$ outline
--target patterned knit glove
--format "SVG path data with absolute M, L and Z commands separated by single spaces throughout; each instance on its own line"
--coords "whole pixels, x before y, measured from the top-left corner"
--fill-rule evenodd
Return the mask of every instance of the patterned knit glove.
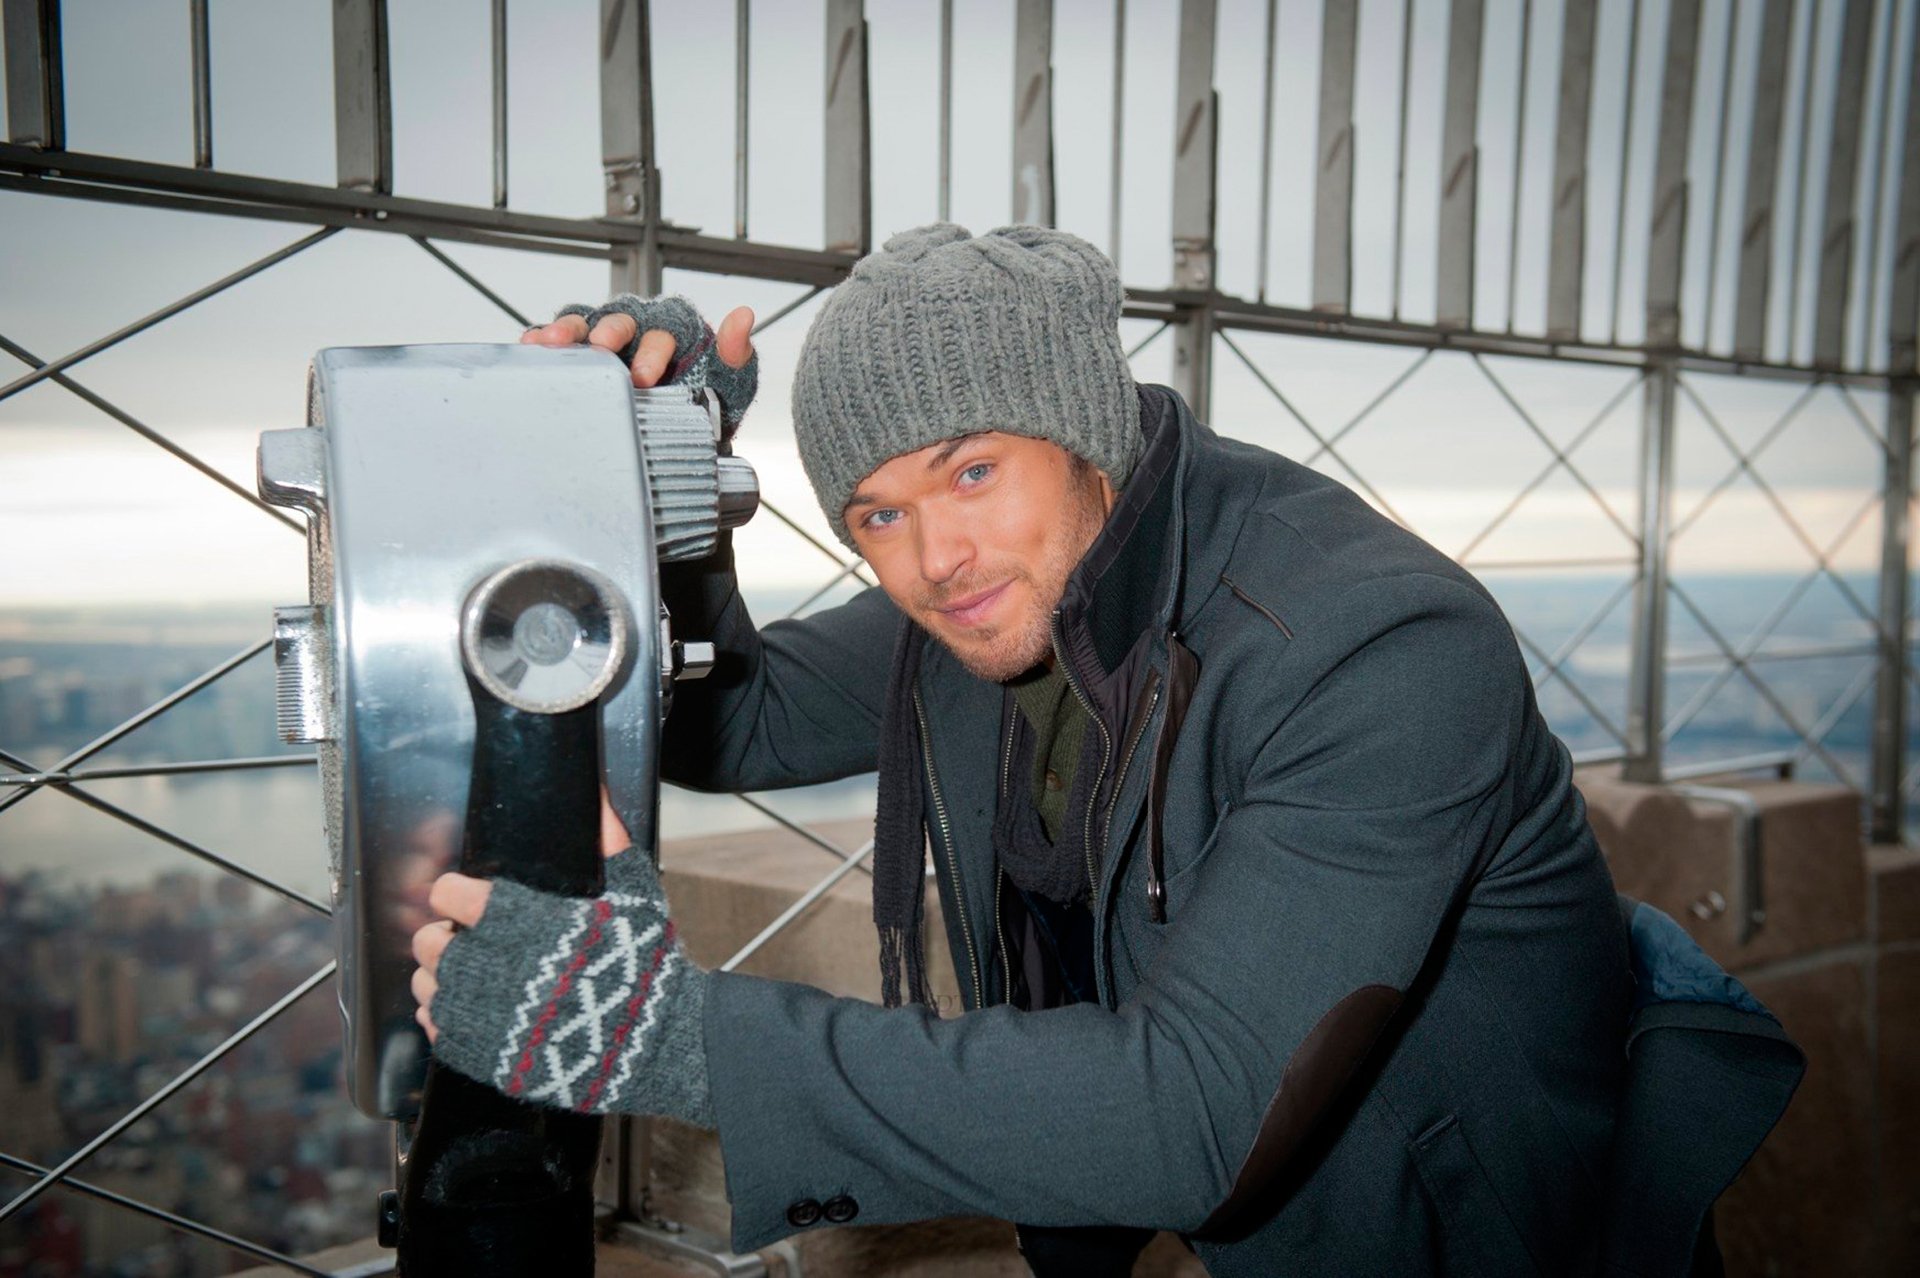
M 677 295 L 651 299 L 632 294 L 619 294 L 598 308 L 575 304 L 561 308 L 554 318 L 577 314 L 585 317 L 589 331 L 609 314 L 625 314 L 636 322 L 636 337 L 618 354 L 629 365 L 639 349 L 640 336 L 657 328 L 672 333 L 676 343 L 673 360 L 658 384 L 680 384 L 695 389 L 708 389 L 718 396 L 722 406 L 723 440 L 730 441 L 757 390 L 758 354 L 754 353 L 743 366 L 735 369 L 719 358 L 715 345 L 715 333 L 687 298 Z
M 497 879 L 478 925 L 456 932 L 443 953 L 430 1014 L 438 1031 L 433 1053 L 447 1066 L 521 1100 L 572 1110 L 665 1115 L 702 1126 L 713 1127 L 702 1023 L 708 976 L 681 949 L 651 857 L 632 847 L 605 862 L 606 888 L 597 898 L 566 897 Z

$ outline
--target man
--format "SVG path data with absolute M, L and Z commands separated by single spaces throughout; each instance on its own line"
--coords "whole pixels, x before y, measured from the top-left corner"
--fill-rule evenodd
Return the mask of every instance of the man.
M 818 1224 L 981 1214 L 1014 1220 L 1035 1272 L 1124 1273 L 1155 1230 L 1175 1230 L 1215 1273 L 1575 1273 L 1593 1267 L 1632 995 L 1626 934 L 1562 746 L 1545 726 L 1506 620 L 1474 578 L 1332 480 L 1267 451 L 1215 435 L 1166 387 L 1134 385 L 1117 334 L 1122 288 L 1110 261 L 1081 239 L 1036 227 L 979 235 L 940 223 L 894 236 L 827 299 L 801 350 L 792 399 L 797 445 L 828 520 L 881 583 L 842 607 L 756 630 L 734 586 L 730 547 L 664 584 L 677 630 L 718 642 L 713 675 L 679 690 L 662 752 L 667 777 L 699 788 L 766 789 L 880 770 L 873 882 L 886 1007 L 767 979 L 701 971 L 681 953 L 645 851 L 613 855 L 605 897 L 583 902 L 449 875 L 434 888 L 439 923 L 418 936 L 420 1014 L 443 1062 L 519 1096 L 582 1108 L 668 1115 L 718 1128 L 739 1251 Z M 734 423 L 753 387 L 744 309 L 713 333 L 669 304 L 623 299 L 596 313 L 580 307 L 526 339 L 621 349 L 641 385 L 674 375 L 714 385 Z M 941 1020 L 928 1006 L 919 903 L 929 846 L 967 1015 Z

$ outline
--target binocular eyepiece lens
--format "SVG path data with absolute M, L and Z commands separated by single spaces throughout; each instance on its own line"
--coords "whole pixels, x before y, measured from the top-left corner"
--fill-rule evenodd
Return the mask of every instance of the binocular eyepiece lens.
M 507 705 L 531 712 L 553 714 L 575 709 L 596 700 L 609 686 L 626 660 L 629 632 L 625 606 L 611 582 L 591 569 L 555 560 L 527 560 L 502 569 L 482 581 L 470 595 L 462 615 L 461 644 L 466 667 L 483 688 Z

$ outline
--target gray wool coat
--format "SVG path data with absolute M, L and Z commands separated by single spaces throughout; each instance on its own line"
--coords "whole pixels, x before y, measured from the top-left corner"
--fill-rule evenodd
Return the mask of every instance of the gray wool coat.
M 1626 931 L 1563 747 L 1544 724 L 1509 623 L 1472 576 L 1333 480 L 1271 452 L 1215 435 L 1166 387 L 1141 386 L 1147 451 L 1101 536 L 1074 574 L 1055 620 L 1056 646 L 1096 718 L 1081 766 L 1102 769 L 1090 822 L 1098 1002 L 1026 1012 L 1006 1002 L 1011 956 L 990 827 L 1004 772 L 1005 689 L 975 678 L 931 644 L 915 688 L 930 845 L 965 1013 L 944 1019 L 918 1006 L 890 1010 L 789 982 L 715 973 L 703 1028 L 737 1251 L 848 1217 L 864 1224 L 981 1214 L 1038 1225 L 1120 1224 L 1177 1231 L 1213 1273 L 1576 1273 L 1594 1268 L 1634 992 Z M 872 771 L 900 615 L 878 588 L 808 619 L 753 626 L 722 555 L 665 583 L 678 632 L 715 638 L 721 655 L 709 679 L 682 686 L 666 730 L 664 775 L 700 789 L 765 789 Z

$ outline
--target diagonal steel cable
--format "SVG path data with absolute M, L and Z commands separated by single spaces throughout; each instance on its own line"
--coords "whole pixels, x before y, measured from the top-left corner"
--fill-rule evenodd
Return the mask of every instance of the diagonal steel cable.
M 423 235 L 409 235 L 410 239 L 437 261 L 492 303 L 525 329 L 533 326 L 529 319 Z
M 1773 609 L 1761 620 L 1742 645 L 1742 659 L 1750 661 L 1756 659 L 1762 646 L 1822 575 L 1821 569 L 1817 566 L 1794 582 Z M 1669 721 L 1664 733 L 1670 738 L 1684 728 L 1703 708 L 1736 671 L 1732 664 L 1724 664 Z M 1829 553 L 1835 553 L 1870 512 L 1879 505 L 1879 497 L 1869 498 L 1845 525 L 1830 547 Z
M 1877 674 L 1876 664 L 1869 661 L 1815 723 L 1810 728 L 1811 740 L 1824 742 L 1841 720 L 1859 701 L 1872 685 Z M 1854 774 L 1848 773 L 1835 778 L 1855 789 L 1861 789 Z M 1793 752 L 1796 762 L 1810 753 L 1810 747 L 1805 742 Z
M 813 604 L 832 590 L 850 576 L 854 576 L 861 565 L 862 561 L 856 560 L 848 563 L 804 600 L 786 614 L 788 619 L 797 618 Z
M 845 861 L 854 858 L 854 854 L 848 852 L 823 836 L 794 820 L 787 817 L 750 794 L 743 792 L 734 792 L 734 797 L 798 836 Z M 871 868 L 863 863 L 860 867 L 871 876 Z
M 773 504 L 762 497 L 759 509 L 767 511 L 841 568 L 848 569 L 865 585 L 877 584 L 864 573 L 864 564 L 857 560 L 851 564 L 841 558 L 840 554 L 828 546 Z
M 1227 332 L 1221 331 L 1217 334 L 1223 342 L 1242 362 L 1259 382 L 1314 440 L 1320 446 L 1313 458 L 1326 455 L 1337 461 L 1359 487 L 1397 523 L 1404 527 L 1411 526 L 1397 513 L 1386 499 L 1333 445 L 1265 374 Z M 1305 464 L 1312 465 L 1311 459 Z
M 331 960 L 310 976 L 102 1132 L 38 1178 L 34 1184 L 0 1208 L 0 1223 L 10 1218 L 102 1148 L 106 1146 L 309 993 L 334 975 L 337 963 Z
M 1877 635 L 1883 631 L 1876 612 L 1861 599 L 1850 584 L 1831 567 L 1802 525 L 1773 488 L 1753 466 L 1745 466 L 1748 478 L 1761 493 L 1776 514 L 1860 615 L 1872 625 Z M 1712 412 L 1692 389 L 1685 378 L 1677 378 L 1678 387 L 1694 404 L 1722 443 L 1738 456 L 1740 451 Z
M 1637 577 L 1629 576 L 1602 605 L 1586 618 L 1553 653 L 1545 666 L 1531 676 L 1536 687 L 1546 678 L 1557 673 L 1562 667 L 1596 630 L 1638 583 Z
M 317 755 L 297 754 L 186 761 L 119 767 L 93 768 L 76 771 L 48 772 L 31 771 L 15 774 L 0 773 L 0 786 L 17 785 L 57 785 L 96 780 L 213 773 L 311 766 L 317 762 Z
M 827 286 L 816 286 L 782 306 L 766 317 L 757 321 L 751 331 L 751 336 L 756 336 L 794 312 L 811 300 L 827 290 Z
M 271 646 L 273 638 L 269 637 L 240 651 L 94 740 L 76 750 L 43 772 L 52 774 L 64 772 L 119 740 L 183 701 L 226 676 L 250 659 Z M 0 813 L 36 790 L 41 785 L 29 783 L 12 793 L 0 798 Z M 25 770 L 35 771 L 29 763 Z
M 862 865 L 873 851 L 874 842 L 870 839 L 846 861 L 805 892 L 758 934 L 716 970 L 727 972 L 733 971 L 856 868 Z
M 1774 442 L 1785 429 L 1813 399 L 1819 384 L 1811 382 L 1747 453 L 1734 449 L 1735 465 L 1714 484 L 1687 515 L 1676 522 L 1669 537 L 1676 538 L 1700 518 L 1718 497 L 1741 475 L 1748 472 L 1754 460 Z
M 1133 347 L 1125 352 L 1125 358 L 1130 361 L 1171 327 L 1171 321 L 1162 321 L 1155 329 Z
M 1531 479 L 1516 495 L 1454 558 L 1464 565 L 1473 552 L 1504 524 L 1529 496 L 1550 478 L 1564 463 L 1557 455 Z M 1569 442 L 1564 451 L 1570 458 L 1630 394 L 1644 383 L 1646 373 L 1642 372 L 1627 382 Z M 1640 542 L 1637 532 L 1631 536 L 1631 542 L 1637 548 Z
M 1330 435 L 1326 444 L 1322 445 L 1322 452 L 1331 451 L 1331 447 L 1356 428 L 1382 404 L 1394 394 L 1436 354 L 1434 348 L 1427 348 L 1395 377 L 1382 391 L 1339 429 Z M 1308 458 L 1304 464 L 1311 466 L 1322 453 L 1317 452 Z
M 1638 546 L 1639 534 L 1628 525 L 1571 461 L 1568 454 L 1559 447 L 1538 424 L 1506 386 L 1492 371 L 1477 351 L 1471 354 L 1472 363 L 1493 386 L 1529 429 L 1549 451 L 1555 460 L 1594 501 L 1630 544 Z
M 315 1278 L 335 1278 L 332 1273 L 208 1225 L 70 1176 L 61 1180 L 64 1188 L 158 1221 L 181 1231 L 192 1234 L 287 1270 Z M 0 1152 L 0 1165 L 36 1176 L 46 1175 L 49 1169 L 31 1161 Z
M 1626 735 L 1580 686 L 1563 671 L 1555 667 L 1548 672 L 1575 697 L 1599 725 L 1623 747 L 1626 743 Z M 1513 627 L 1513 633 L 1520 644 L 1545 661 L 1547 655 L 1537 643 L 1522 631 Z
M 1671 594 L 1681 601 L 1701 629 L 1748 681 L 1787 726 L 1821 758 L 1837 776 L 1847 775 L 1847 770 L 1822 744 L 1810 739 L 1806 728 L 1782 702 L 1765 681 L 1752 670 L 1747 660 L 1739 656 L 1690 595 L 1676 582 L 1670 579 L 1668 585 Z M 1663 740 L 1672 740 L 1663 733 Z
M 342 228 L 326 227 L 314 232 L 259 259 L 91 343 L 40 367 L 0 388 L 0 402 L 116 345 L 288 259 L 337 233 Z
M 61 374 L 54 374 L 52 381 L 192 468 L 239 496 L 264 513 L 296 532 L 304 534 L 305 524 L 264 502 L 258 495 L 236 482 L 212 465 L 83 385 Z M 37 369 L 46 367 L 45 363 L 30 351 L 0 334 L 0 349 L 26 364 Z

